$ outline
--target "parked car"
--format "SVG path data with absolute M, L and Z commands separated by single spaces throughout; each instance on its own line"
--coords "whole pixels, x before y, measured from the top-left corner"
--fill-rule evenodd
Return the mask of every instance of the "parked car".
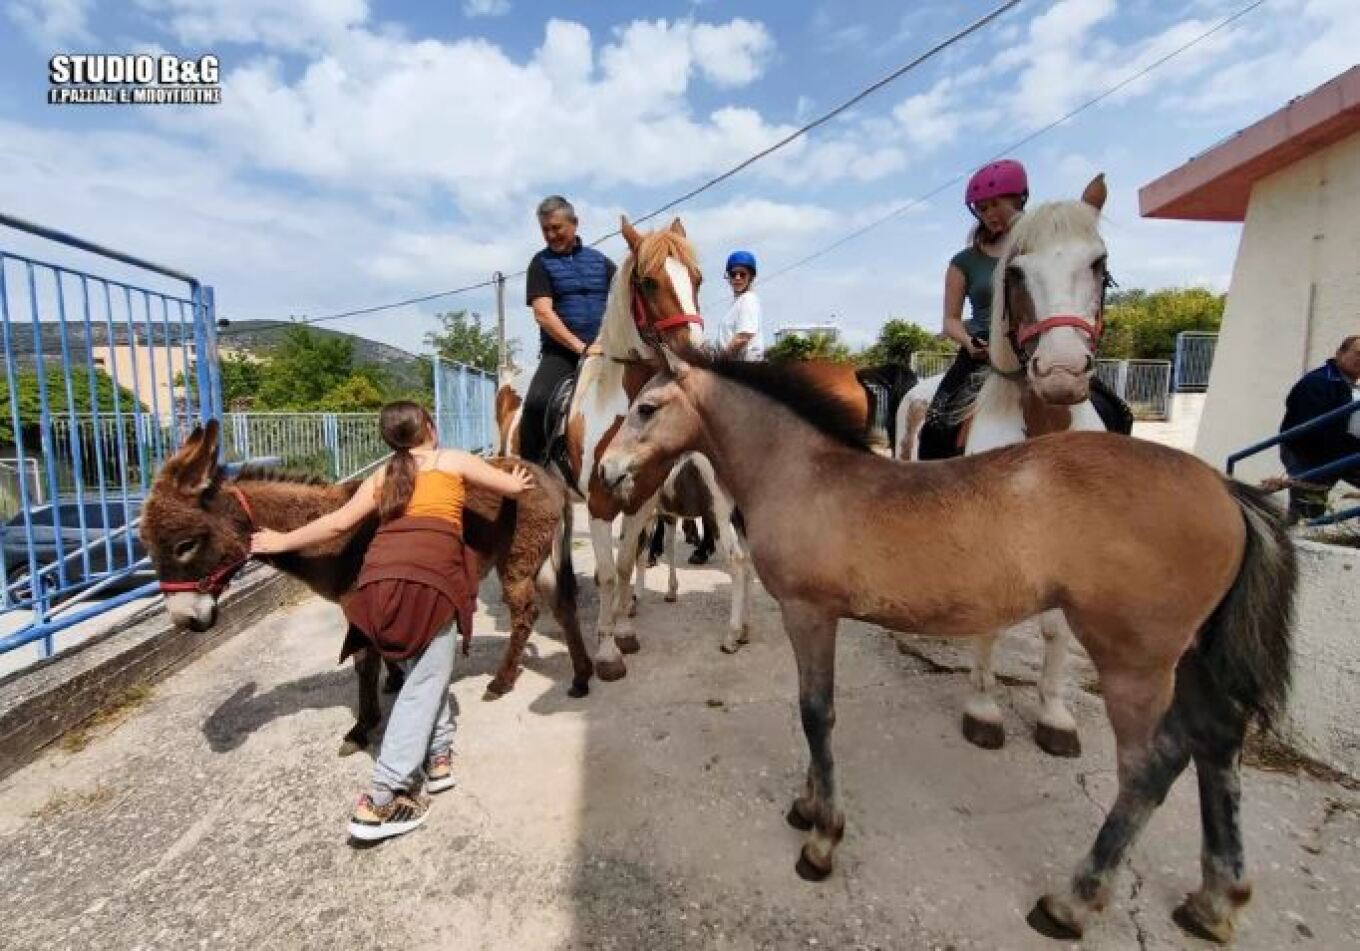
M 18 582 L 22 589 L 29 587 L 24 579 L 30 568 L 28 543 L 30 523 L 34 551 L 39 569 L 54 564 L 58 558 L 58 535 L 61 542 L 61 556 L 64 561 L 67 587 L 86 579 L 85 547 L 89 549 L 89 578 L 96 580 L 111 569 L 118 570 L 142 559 L 146 555 L 135 529 L 131 531 L 132 552 L 129 560 L 127 533 L 116 534 L 105 545 L 105 538 L 124 526 L 128 518 L 135 519 L 141 513 L 141 497 L 130 498 L 126 514 L 121 496 L 109 499 L 106 507 L 86 497 L 83 504 L 85 532 L 82 537 L 80 518 L 82 505 L 74 498 L 62 498 L 56 506 L 46 503 L 32 507 L 28 521 L 22 512 L 10 518 L 0 529 L 0 554 L 7 584 Z M 147 567 L 110 584 L 106 590 L 113 592 L 125 591 L 154 580 L 154 573 Z M 57 573 L 55 568 L 43 574 L 47 585 L 56 585 Z

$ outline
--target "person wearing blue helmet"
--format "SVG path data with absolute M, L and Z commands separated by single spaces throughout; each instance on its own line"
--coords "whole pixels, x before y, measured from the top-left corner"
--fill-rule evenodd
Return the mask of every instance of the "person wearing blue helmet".
M 731 253 L 727 259 L 725 274 L 735 296 L 717 327 L 717 344 L 722 355 L 750 361 L 763 359 L 763 343 L 761 331 L 761 310 L 759 298 L 751 289 L 757 273 L 756 257 L 748 251 L 740 250 Z

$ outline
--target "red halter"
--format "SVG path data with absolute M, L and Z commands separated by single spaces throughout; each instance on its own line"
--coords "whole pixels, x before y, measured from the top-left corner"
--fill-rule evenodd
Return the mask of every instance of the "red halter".
M 163 594 L 185 592 L 207 594 L 217 597 L 224 591 L 234 577 L 245 565 L 249 560 L 250 554 L 248 550 L 244 557 L 223 564 L 201 579 L 177 581 L 160 581 L 160 590 Z M 253 512 L 244 494 L 235 485 L 228 485 L 225 490 L 233 495 L 244 512 L 251 531 L 256 527 Z
M 702 329 L 704 322 L 700 314 L 678 314 L 664 317 L 654 321 L 648 321 L 648 309 L 646 300 L 635 278 L 632 287 L 632 311 L 636 327 L 645 336 L 648 331 L 660 332 L 687 324 L 696 324 Z

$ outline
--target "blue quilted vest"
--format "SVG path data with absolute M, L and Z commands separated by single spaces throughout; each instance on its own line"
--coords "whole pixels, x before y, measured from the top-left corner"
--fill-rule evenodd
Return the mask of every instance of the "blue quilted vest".
M 548 273 L 551 284 L 554 310 L 570 330 L 584 343 L 588 345 L 593 342 L 600 331 L 609 288 L 608 261 L 605 255 L 593 248 L 583 246 L 579 239 L 572 251 L 560 255 L 548 247 L 543 250 L 541 259 Z M 545 331 L 543 337 L 545 344 L 550 340 Z

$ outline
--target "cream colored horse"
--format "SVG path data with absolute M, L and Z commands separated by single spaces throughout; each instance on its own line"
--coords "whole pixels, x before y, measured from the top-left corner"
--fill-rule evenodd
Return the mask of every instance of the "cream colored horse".
M 1095 368 L 1094 352 L 1102 328 L 1106 249 L 1098 231 L 1098 217 L 1107 195 L 1103 176 L 1098 175 L 1085 189 L 1080 201 L 1049 202 L 1021 216 L 1013 227 L 995 271 L 990 346 L 994 369 L 963 414 L 968 423 L 964 454 L 971 455 L 1049 433 L 1068 431 L 1105 431 L 1105 425 L 1089 398 L 1089 380 Z M 1040 708 L 1034 735 L 1039 746 L 1055 756 L 1078 756 L 1081 748 L 1076 723 L 1065 702 L 1065 666 L 1073 635 L 1061 611 L 1046 611 L 1038 621 L 1045 648 L 1039 682 Z M 996 701 L 993 650 L 1001 630 L 975 639 L 971 691 L 964 708 L 963 733 L 972 743 L 991 750 L 1003 746 L 1005 738 L 1002 714 Z M 896 457 L 916 461 L 919 457 L 919 433 L 943 375 L 923 379 L 905 398 L 898 413 Z

